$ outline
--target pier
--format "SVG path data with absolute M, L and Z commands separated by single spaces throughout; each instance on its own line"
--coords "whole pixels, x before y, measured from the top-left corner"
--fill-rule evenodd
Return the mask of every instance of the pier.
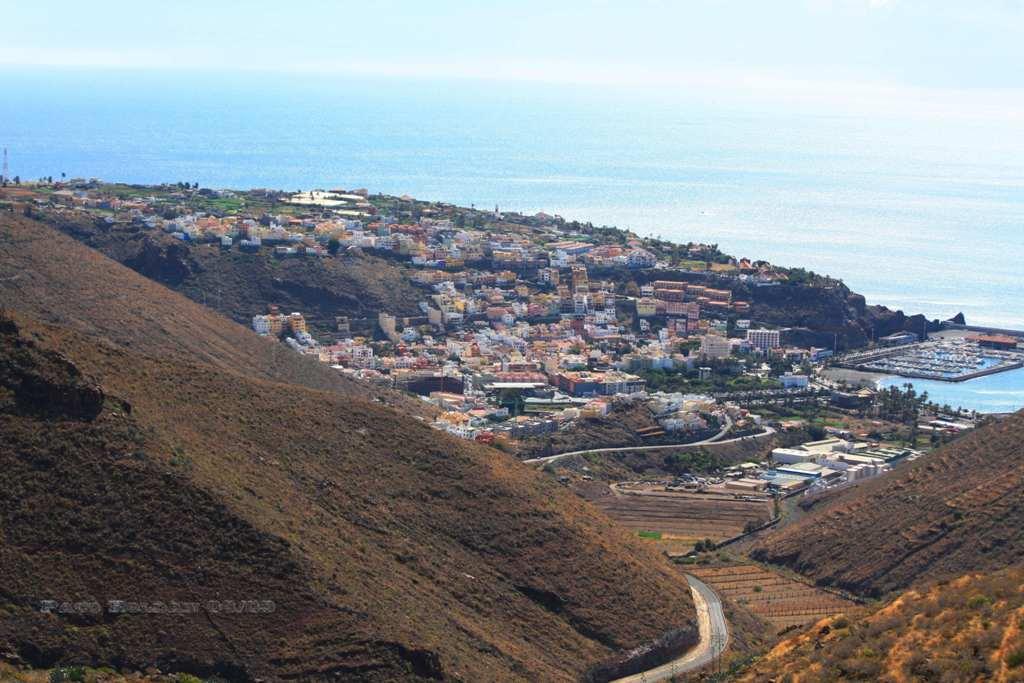
M 837 365 L 865 371 L 876 372 L 904 377 L 952 382 L 960 382 L 1024 367 L 1024 351 L 1017 348 L 989 348 L 969 339 L 941 339 L 850 354 L 838 360 Z

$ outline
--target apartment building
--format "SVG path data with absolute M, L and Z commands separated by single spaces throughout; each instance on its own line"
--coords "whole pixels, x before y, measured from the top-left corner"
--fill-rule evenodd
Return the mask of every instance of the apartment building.
M 747 330 L 746 339 L 753 348 L 766 352 L 780 346 L 781 334 L 779 330 L 757 329 Z

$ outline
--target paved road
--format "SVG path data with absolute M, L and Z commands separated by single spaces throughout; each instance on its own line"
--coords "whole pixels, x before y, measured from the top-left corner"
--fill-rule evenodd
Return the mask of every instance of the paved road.
M 676 444 L 588 449 L 529 459 L 521 461 L 527 464 L 545 464 L 576 455 L 639 451 L 650 451 L 657 450 L 691 448 L 716 443 L 724 444 L 742 441 L 746 439 L 761 439 L 775 433 L 774 429 L 766 427 L 764 433 L 730 439 L 722 439 L 732 427 L 731 420 L 727 420 L 726 426 L 717 434 L 707 439 L 695 442 Z
M 699 642 L 695 647 L 682 656 L 668 663 L 640 673 L 618 679 L 612 683 L 651 683 L 668 680 L 675 676 L 699 669 L 709 664 L 726 649 L 729 639 L 729 632 L 720 600 L 717 595 L 708 585 L 691 575 L 685 575 L 691 588 L 698 616 Z

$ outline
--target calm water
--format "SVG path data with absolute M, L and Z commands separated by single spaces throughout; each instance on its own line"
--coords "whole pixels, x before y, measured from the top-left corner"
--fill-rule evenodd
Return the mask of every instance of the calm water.
M 972 323 L 1024 328 L 1024 134 L 1004 124 L 964 121 L 872 119 L 719 105 L 690 95 L 541 86 L 353 80 L 336 77 L 233 76 L 136 73 L 0 72 L 0 143 L 10 148 L 12 174 L 90 176 L 133 182 L 196 181 L 211 187 L 366 187 L 376 191 L 531 212 L 542 210 L 674 239 L 716 242 L 726 251 L 839 276 L 871 301 L 943 318 L 962 311 Z M 1019 391 L 1006 400 L 1024 406 Z
M 947 382 L 916 379 L 912 380 L 896 377 L 889 377 L 879 381 L 879 386 L 886 387 L 894 385 L 901 386 L 908 382 L 912 383 L 918 392 L 927 391 L 931 401 L 956 407 L 962 407 L 984 413 L 1003 412 L 1011 412 L 1024 406 L 1024 368 L 961 382 Z

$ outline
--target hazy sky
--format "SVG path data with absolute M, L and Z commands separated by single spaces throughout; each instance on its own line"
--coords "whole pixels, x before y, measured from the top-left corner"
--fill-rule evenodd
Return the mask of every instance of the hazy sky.
M 399 1 L 363 2 L 301 1 L 297 2 L 180 0 L 158 3 L 119 0 L 26 2 L 0 1 L 4 25 L 0 64 L 7 68 L 32 65 L 318 71 L 346 73 L 648 86 L 720 92 L 727 96 L 781 97 L 798 101 L 827 101 L 835 107 L 889 106 L 1017 115 L 1024 90 L 1024 0 L 815 0 L 564 2 L 525 0 L 510 2 Z

